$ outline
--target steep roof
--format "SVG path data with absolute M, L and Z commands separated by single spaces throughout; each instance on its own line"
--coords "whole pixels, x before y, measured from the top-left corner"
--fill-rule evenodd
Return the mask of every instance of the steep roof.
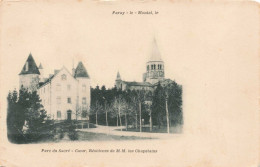
M 43 69 L 41 62 L 38 69 Z
M 152 43 L 151 53 L 148 61 L 162 61 L 161 56 L 157 43 L 156 39 L 154 37 L 154 39 Z
M 80 77 L 89 78 L 89 76 L 86 69 L 81 61 L 78 63 L 78 64 L 77 68 L 76 68 L 74 76 L 75 78 Z
M 33 58 L 31 53 L 30 53 L 21 71 L 19 75 L 34 74 L 40 74 L 39 70 Z
M 54 74 L 50 74 L 48 79 L 47 77 L 44 82 L 40 82 L 39 85 L 39 87 L 41 87 L 50 82 L 57 76 L 60 71 L 65 70 L 73 77 L 66 67 L 64 66 L 59 70 L 54 70 Z
M 118 71 L 117 75 L 116 80 L 121 80 L 121 77 L 119 71 Z

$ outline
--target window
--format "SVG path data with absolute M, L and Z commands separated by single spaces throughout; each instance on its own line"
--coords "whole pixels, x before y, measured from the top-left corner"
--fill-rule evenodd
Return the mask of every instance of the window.
M 57 98 L 56 101 L 57 99 L 57 104 L 61 104 L 61 97 L 57 97 Z
M 82 100 L 82 104 L 86 104 L 86 97 L 83 97 Z
M 64 80 L 66 80 L 66 75 L 64 73 L 62 76 L 61 74 L 61 79 Z
M 67 89 L 68 91 L 71 90 L 71 85 L 67 85 Z
M 67 103 L 70 103 L 71 105 L 71 98 L 69 96 L 67 99 Z
M 61 118 L 61 111 L 57 111 L 57 118 Z
M 85 92 L 86 92 L 86 85 L 82 85 L 82 91 Z
M 160 69 L 160 65 L 158 63 L 158 69 Z
M 56 85 L 56 90 L 59 91 L 61 91 L 61 85 L 59 84 Z
M 147 71 L 149 71 L 149 65 L 147 65 Z

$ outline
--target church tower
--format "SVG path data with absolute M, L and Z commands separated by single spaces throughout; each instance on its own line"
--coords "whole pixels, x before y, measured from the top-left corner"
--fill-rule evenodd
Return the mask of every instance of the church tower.
M 146 74 L 145 72 L 143 76 L 143 80 L 144 82 L 148 82 L 152 84 L 153 84 L 164 79 L 164 63 L 161 57 L 157 43 L 155 39 L 154 38 L 152 45 L 152 47 L 150 57 L 147 63 L 146 64 Z
M 32 53 L 30 53 L 19 75 L 20 83 L 20 89 L 23 85 L 24 88 L 28 89 L 28 91 L 32 92 L 37 90 L 39 83 L 39 77 L 40 73 L 38 68 L 31 54 Z
M 122 82 L 121 77 L 119 72 L 118 70 L 117 76 L 115 81 L 115 85 L 117 89 L 122 89 Z

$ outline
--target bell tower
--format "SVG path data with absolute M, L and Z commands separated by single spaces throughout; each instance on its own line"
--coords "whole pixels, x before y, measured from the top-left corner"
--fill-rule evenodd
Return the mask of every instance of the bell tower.
M 115 82 L 115 85 L 117 89 L 122 89 L 122 82 L 121 77 L 119 72 L 118 70 L 117 75 Z
M 152 47 L 149 60 L 147 61 L 146 66 L 146 73 L 144 73 L 143 80 L 144 82 L 148 82 L 152 84 L 153 84 L 164 79 L 164 63 L 161 57 L 158 46 L 155 38 L 152 43 Z

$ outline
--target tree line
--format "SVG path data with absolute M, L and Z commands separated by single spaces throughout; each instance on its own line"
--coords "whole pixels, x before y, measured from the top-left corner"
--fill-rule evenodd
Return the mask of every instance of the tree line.
M 90 117 L 90 121 L 95 124 L 111 126 L 124 126 L 126 131 L 128 127 L 135 128 L 142 132 L 142 126 L 149 125 L 151 132 L 153 127 L 159 128 L 167 126 L 167 123 L 171 127 L 180 126 L 183 124 L 182 103 L 182 86 L 173 81 L 173 82 L 163 87 L 159 83 L 154 91 L 140 90 L 127 90 L 123 91 L 115 87 L 111 89 L 108 89 L 104 86 L 101 87 L 97 86 L 95 88 L 91 88 L 91 96 Z M 166 109 L 168 109 L 168 114 L 166 114 Z
M 182 126 L 183 122 L 182 101 L 182 86 L 177 84 L 175 81 L 165 86 L 157 85 L 154 91 L 138 90 L 129 90 L 123 91 L 115 87 L 107 90 L 105 86 L 100 87 L 91 88 L 91 102 L 89 115 L 91 123 L 109 126 L 120 126 L 121 130 L 135 129 L 137 131 L 142 131 L 144 127 L 150 127 L 150 131 L 163 127 L 173 127 Z M 45 138 L 53 138 L 58 133 L 57 130 L 62 130 L 61 125 L 57 128 L 55 125 L 55 121 L 49 118 L 46 111 L 41 103 L 41 100 L 37 92 L 28 92 L 28 90 L 22 87 L 19 91 L 19 94 L 16 90 L 10 91 L 7 97 L 8 104 L 7 115 L 7 129 L 8 131 L 7 136 L 10 141 L 16 143 L 26 143 L 36 141 Z M 72 131 L 70 133 L 74 133 L 75 126 L 70 123 Z M 83 112 L 82 114 L 87 114 Z

